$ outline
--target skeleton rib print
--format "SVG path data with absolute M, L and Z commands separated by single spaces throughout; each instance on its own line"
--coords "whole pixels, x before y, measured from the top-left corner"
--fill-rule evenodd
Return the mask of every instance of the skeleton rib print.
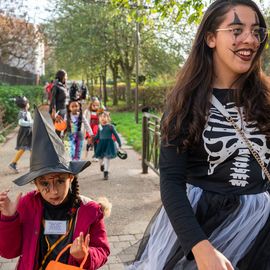
M 208 175 L 212 175 L 217 167 L 222 163 L 231 159 L 230 175 L 227 177 L 230 184 L 234 186 L 244 187 L 249 184 L 250 172 L 251 169 L 250 164 L 252 159 L 254 159 L 245 143 L 233 127 L 217 109 L 212 106 L 210 112 L 203 134 L 204 147 L 208 155 L 209 168 L 208 169 Z M 253 148 L 258 152 L 261 158 L 265 163 L 268 166 L 270 154 L 270 150 L 267 146 L 265 135 L 260 134 L 258 129 L 256 127 L 256 123 L 246 123 L 242 107 L 239 111 L 233 102 L 226 104 L 225 108 L 233 118 L 237 125 L 243 129 L 247 137 L 252 143 Z M 264 173 L 262 171 L 262 178 L 265 179 Z

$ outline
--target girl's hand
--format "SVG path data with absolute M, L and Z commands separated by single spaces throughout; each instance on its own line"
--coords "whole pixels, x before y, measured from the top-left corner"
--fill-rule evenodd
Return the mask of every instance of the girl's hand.
M 90 236 L 91 235 L 87 234 L 84 240 L 83 232 L 80 232 L 80 236 L 75 239 L 74 240 L 70 249 L 70 253 L 76 260 L 81 261 L 83 260 L 85 256 L 88 252 L 90 240 Z
M 62 116 L 58 114 L 59 115 L 55 115 L 55 121 L 58 122 L 64 121 L 63 120 Z
M 93 140 L 93 137 L 92 136 L 87 138 L 87 142 L 88 144 L 92 144 Z
M 7 190 L 3 192 L 0 192 L 0 211 L 3 215 L 7 216 L 11 216 L 15 215 L 15 214 L 17 210 L 18 203 L 22 195 L 22 193 L 19 193 L 16 198 L 15 201 L 11 201 L 8 195 L 9 190 Z
M 192 250 L 193 253 L 197 264 L 198 270 L 210 270 L 208 269 L 215 270 L 234 270 L 234 269 L 229 260 L 221 253 L 212 246 L 209 241 L 205 240 L 203 240 L 193 247 Z

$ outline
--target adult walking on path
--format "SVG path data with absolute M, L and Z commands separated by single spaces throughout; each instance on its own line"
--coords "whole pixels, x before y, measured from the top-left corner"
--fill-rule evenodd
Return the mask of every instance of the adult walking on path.
M 126 145 L 122 137 L 123 147 L 128 153 L 128 159 L 119 161 L 118 159 L 112 160 L 112 175 L 109 182 L 102 180 L 99 169 L 99 163 L 92 163 L 90 167 L 84 170 L 80 175 L 79 183 L 81 194 L 94 199 L 98 196 L 103 195 L 107 197 L 113 205 L 111 216 L 105 220 L 111 251 L 108 261 L 100 270 L 120 270 L 124 269 L 124 264 L 134 259 L 137 248 L 136 244 L 141 237 L 149 221 L 156 209 L 160 205 L 159 184 L 159 180 L 155 173 L 149 170 L 149 174 L 141 174 L 141 164 L 140 155 Z M 10 195 L 14 196 L 15 193 L 20 191 L 24 193 L 33 189 L 30 184 L 16 189 L 12 182 L 15 178 L 6 165 L 12 157 L 14 153 L 14 146 L 18 129 L 16 129 L 9 137 L 6 143 L 0 146 L 0 174 L 1 188 L 5 189 L 11 187 Z M 7 260 L 0 257 L 0 270 L 15 270 L 16 260 Z M 20 173 L 17 177 L 26 173 L 29 169 L 29 152 L 25 153 L 26 158 L 22 160 Z
M 82 82 L 82 83 L 80 87 L 80 98 L 82 101 L 82 103 L 84 103 L 87 97 L 88 89 L 83 79 Z
M 60 118 L 64 119 L 66 114 L 66 109 L 67 87 L 66 89 L 67 74 L 65 70 L 60 70 L 56 72 L 55 80 L 56 78 L 55 83 L 51 91 L 52 93 L 52 99 L 50 105 L 50 109 L 49 111 L 53 120 L 57 120 L 57 117 L 62 117 Z M 59 137 L 61 135 L 61 131 L 56 131 Z

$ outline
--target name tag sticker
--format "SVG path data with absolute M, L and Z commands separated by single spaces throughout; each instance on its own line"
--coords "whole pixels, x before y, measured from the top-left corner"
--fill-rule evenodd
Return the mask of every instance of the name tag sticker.
M 47 235 L 64 235 L 67 231 L 67 221 L 63 221 L 49 220 L 45 220 L 45 225 L 44 234 Z

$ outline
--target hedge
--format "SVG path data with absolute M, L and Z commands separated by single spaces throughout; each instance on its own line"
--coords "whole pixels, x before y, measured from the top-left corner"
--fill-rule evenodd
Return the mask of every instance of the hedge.
M 43 98 L 44 96 L 43 91 L 43 87 L 41 86 L 6 86 L 0 85 L 0 130 L 7 125 L 13 123 L 17 123 L 17 117 L 19 110 L 15 103 L 15 97 L 18 96 L 24 96 L 28 98 L 29 100 L 30 106 L 30 110 L 34 108 L 34 104 L 38 106 L 43 102 Z

